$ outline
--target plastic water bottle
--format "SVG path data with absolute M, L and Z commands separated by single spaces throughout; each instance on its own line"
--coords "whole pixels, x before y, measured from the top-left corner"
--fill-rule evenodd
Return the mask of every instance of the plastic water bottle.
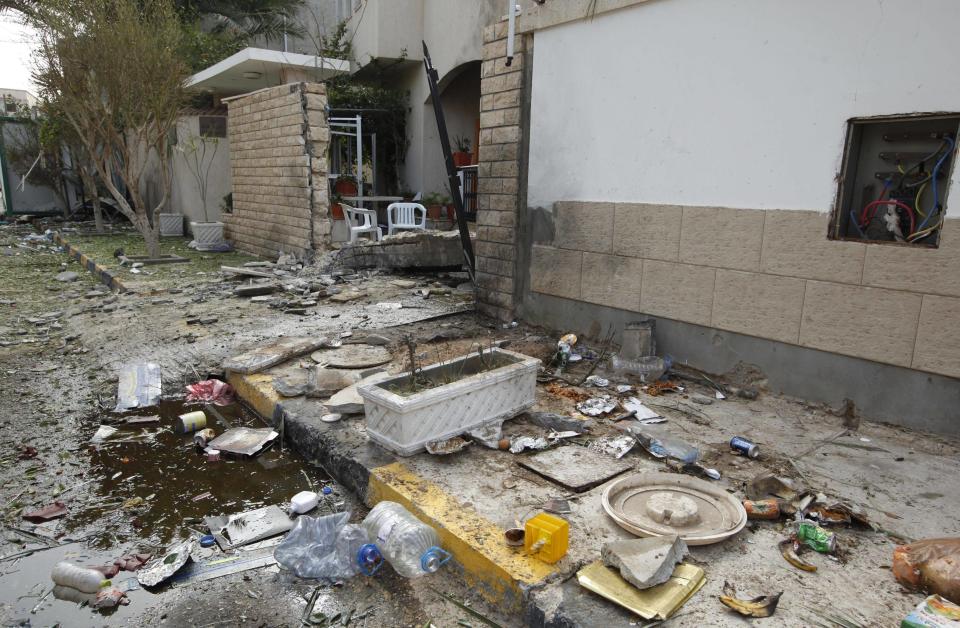
M 72 588 L 84 593 L 96 593 L 102 586 L 110 584 L 110 580 L 104 578 L 103 574 L 96 570 L 81 567 L 68 562 L 63 561 L 56 564 L 51 573 L 51 578 L 55 584 Z
M 419 520 L 398 503 L 386 501 L 377 504 L 362 522 L 370 537 L 396 572 L 405 577 L 412 578 L 435 572 L 450 559 L 450 554 L 439 547 L 439 538 L 432 528 Z

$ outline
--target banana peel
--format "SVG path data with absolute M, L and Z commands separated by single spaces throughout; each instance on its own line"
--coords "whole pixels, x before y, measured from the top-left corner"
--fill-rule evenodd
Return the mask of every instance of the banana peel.
M 726 606 L 742 615 L 750 617 L 761 618 L 769 617 L 773 615 L 777 607 L 779 600 L 783 593 L 782 591 L 773 595 L 761 596 L 748 600 L 738 598 L 736 594 L 736 588 L 725 580 L 723 588 L 723 595 L 719 595 L 719 600 Z
M 796 552 L 794 538 L 782 540 L 779 544 L 781 554 L 786 561 L 795 567 L 804 571 L 813 572 L 817 572 L 817 567 L 801 559 Z

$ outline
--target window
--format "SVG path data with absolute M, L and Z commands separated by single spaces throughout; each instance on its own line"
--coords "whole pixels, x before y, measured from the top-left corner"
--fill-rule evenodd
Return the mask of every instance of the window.
M 849 120 L 847 138 L 835 209 L 830 232 L 830 238 L 938 246 L 941 224 L 946 208 L 960 121 L 959 114 L 891 117 Z
M 226 118 L 222 116 L 199 116 L 199 134 L 201 137 L 220 138 L 225 138 L 227 134 L 226 127 Z

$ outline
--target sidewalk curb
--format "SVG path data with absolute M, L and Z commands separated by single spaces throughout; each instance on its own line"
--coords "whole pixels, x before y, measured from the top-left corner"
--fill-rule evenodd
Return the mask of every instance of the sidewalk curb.
M 68 255 L 79 262 L 83 268 L 93 274 L 96 279 L 110 288 L 119 292 L 129 292 L 129 290 L 118 277 L 113 274 L 101 265 L 97 264 L 64 238 L 59 232 L 53 232 L 53 242 L 63 247 Z
M 230 372 L 227 378 L 241 400 L 281 431 L 294 449 L 312 463 L 321 465 L 335 480 L 359 496 L 370 507 L 383 500 L 397 501 L 436 530 L 444 547 L 455 556 L 451 564 L 466 583 L 492 603 L 519 613 L 531 602 L 530 591 L 543 584 L 556 573 L 553 567 L 505 546 L 500 527 L 483 517 L 471 508 L 462 506 L 459 500 L 396 459 L 352 430 L 338 423 L 323 423 L 312 409 L 322 404 L 300 398 L 281 398 L 274 389 L 271 376 L 262 374 L 243 375 Z

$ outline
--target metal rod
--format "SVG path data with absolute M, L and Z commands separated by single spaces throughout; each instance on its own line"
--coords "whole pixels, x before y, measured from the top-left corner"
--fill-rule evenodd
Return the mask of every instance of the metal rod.
M 466 268 L 471 280 L 475 282 L 475 258 L 464 208 L 463 197 L 457 170 L 453 163 L 452 153 L 438 86 L 439 75 L 432 65 L 427 44 L 423 40 L 424 63 L 436 119 L 440 141 L 448 176 L 448 182 L 456 214 Z
M 506 60 L 505 64 L 507 67 L 511 66 L 514 55 L 515 20 L 516 18 L 516 9 L 514 0 L 508 0 L 508 29 L 506 51 Z

